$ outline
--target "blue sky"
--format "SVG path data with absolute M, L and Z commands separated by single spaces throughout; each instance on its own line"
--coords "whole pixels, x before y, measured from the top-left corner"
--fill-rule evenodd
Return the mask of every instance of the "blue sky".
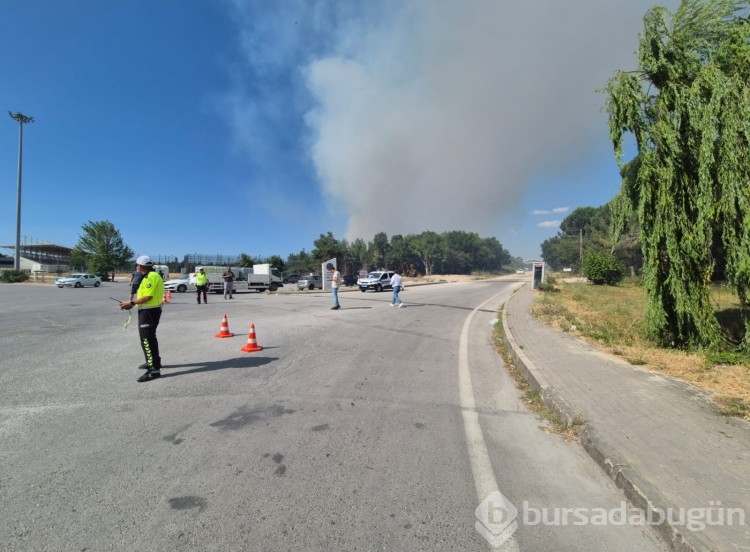
M 394 235 L 459 229 L 497 238 L 514 256 L 539 257 L 539 243 L 556 234 L 558 224 L 574 207 L 603 205 L 619 190 L 619 178 L 608 137 L 603 95 L 597 92 L 618 69 L 633 69 L 643 14 L 655 4 L 641 0 L 542 0 L 535 2 L 500 0 L 65 0 L 13 0 L 0 3 L 0 108 L 35 117 L 35 123 L 25 126 L 21 242 L 75 245 L 86 221 L 110 220 L 137 254 L 182 256 L 188 253 L 265 256 L 311 251 L 315 238 L 330 231 L 338 238 L 371 240 L 378 231 Z M 0 245 L 15 244 L 18 124 L 6 115 L 0 134 Z M 659 3 L 674 11 L 678 1 Z

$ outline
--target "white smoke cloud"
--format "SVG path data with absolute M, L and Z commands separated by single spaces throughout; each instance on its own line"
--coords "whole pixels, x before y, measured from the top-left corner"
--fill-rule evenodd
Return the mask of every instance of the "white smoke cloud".
M 617 2 L 597 0 L 524 2 L 425 0 L 392 4 L 392 18 L 370 28 L 360 25 L 338 29 L 342 47 L 337 53 L 310 63 L 307 85 L 319 104 L 307 120 L 316 133 L 312 156 L 323 188 L 344 205 L 349 215 L 348 238 L 369 237 L 380 231 L 399 233 L 460 229 L 492 234 L 500 215 L 516 210 L 531 175 L 537 171 L 564 171 L 584 161 L 592 143 L 606 136 L 606 118 L 600 111 L 605 96 L 596 92 L 617 69 L 632 67 L 638 32 L 650 1 Z
M 385 0 L 373 3 L 350 0 L 289 1 L 235 4 L 242 13 L 248 61 L 258 78 L 288 70 L 309 95 L 304 102 L 297 86 L 293 95 L 270 91 L 254 98 L 253 116 L 260 125 L 264 110 L 283 117 L 296 112 L 306 122 L 308 152 L 324 197 L 347 217 L 347 239 L 371 239 L 375 233 L 401 234 L 451 230 L 475 231 L 484 236 L 497 235 L 501 216 L 515 216 L 535 174 L 571 174 L 607 141 L 606 115 L 600 111 L 606 97 L 597 92 L 618 69 L 632 69 L 643 16 L 653 4 L 652 0 L 541 0 L 537 2 L 513 2 L 497 0 Z M 276 47 L 271 27 L 284 23 L 277 54 L 263 54 Z M 260 130 L 245 120 L 244 131 L 258 138 Z M 678 1 L 663 2 L 670 9 L 676 9 Z M 552 213 L 568 212 L 561 206 Z

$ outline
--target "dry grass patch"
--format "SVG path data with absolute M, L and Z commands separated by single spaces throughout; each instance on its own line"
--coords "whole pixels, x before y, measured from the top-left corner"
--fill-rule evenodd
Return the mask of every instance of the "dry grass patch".
M 750 420 L 750 364 L 748 357 L 732 356 L 733 364 L 721 363 L 724 356 L 659 348 L 646 338 L 644 332 L 644 316 L 646 308 L 645 292 L 637 286 L 628 284 L 616 287 L 598 286 L 577 282 L 557 284 L 558 292 L 537 294 L 532 309 L 532 314 L 549 325 L 574 334 L 589 343 L 623 358 L 633 365 L 641 365 L 687 382 L 712 393 L 715 407 L 722 414 L 743 417 Z M 722 312 L 739 308 L 735 298 L 725 289 L 717 288 L 713 291 L 718 310 Z
M 539 428 L 547 432 L 560 435 L 567 441 L 576 440 L 580 431 L 585 427 L 583 420 L 578 414 L 570 424 L 560 418 L 556 413 L 546 406 L 540 392 L 532 387 L 523 375 L 516 367 L 513 360 L 508 351 L 502 336 L 502 322 L 498 321 L 495 327 L 494 338 L 495 349 L 501 355 L 510 375 L 516 386 L 522 393 L 521 399 L 525 406 L 544 424 Z
M 434 274 L 429 276 L 409 277 L 404 277 L 405 282 L 418 283 L 434 283 L 445 282 L 449 283 L 456 282 L 469 282 L 479 280 L 495 278 L 501 275 L 500 274 L 488 273 L 475 273 L 470 275 L 460 274 Z

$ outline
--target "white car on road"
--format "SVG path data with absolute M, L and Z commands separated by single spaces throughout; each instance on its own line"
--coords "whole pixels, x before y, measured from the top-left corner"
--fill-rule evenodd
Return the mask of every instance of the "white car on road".
M 55 283 L 59 288 L 68 287 L 72 287 L 79 288 L 88 286 L 99 287 L 101 284 L 101 279 L 97 276 L 93 274 L 83 273 L 76 273 L 66 277 L 55 278 Z
M 380 292 L 386 289 L 392 289 L 390 281 L 395 272 L 389 271 L 374 271 L 376 272 L 371 272 L 364 278 L 358 279 L 357 284 L 359 287 L 360 291 L 365 292 L 369 289 L 378 292 Z
M 196 287 L 192 278 L 193 274 L 184 274 L 179 278 L 165 281 L 164 286 L 165 291 L 179 292 L 180 293 L 188 291 L 196 291 Z

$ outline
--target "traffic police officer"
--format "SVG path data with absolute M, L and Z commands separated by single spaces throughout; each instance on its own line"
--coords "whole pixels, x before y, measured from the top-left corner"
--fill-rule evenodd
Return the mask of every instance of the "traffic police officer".
M 205 273 L 204 268 L 201 267 L 194 275 L 197 291 L 197 301 L 199 305 L 201 302 L 201 294 L 204 301 L 207 305 L 207 299 L 208 277 Z
M 161 308 L 164 294 L 164 281 L 153 269 L 153 264 L 149 256 L 142 255 L 136 261 L 136 268 L 143 276 L 134 300 L 121 303 L 120 308 L 126 311 L 138 305 L 138 318 L 139 334 L 142 349 L 147 362 L 139 367 L 147 372 L 137 379 L 138 382 L 146 382 L 160 377 L 161 361 L 156 331 L 162 312 Z

